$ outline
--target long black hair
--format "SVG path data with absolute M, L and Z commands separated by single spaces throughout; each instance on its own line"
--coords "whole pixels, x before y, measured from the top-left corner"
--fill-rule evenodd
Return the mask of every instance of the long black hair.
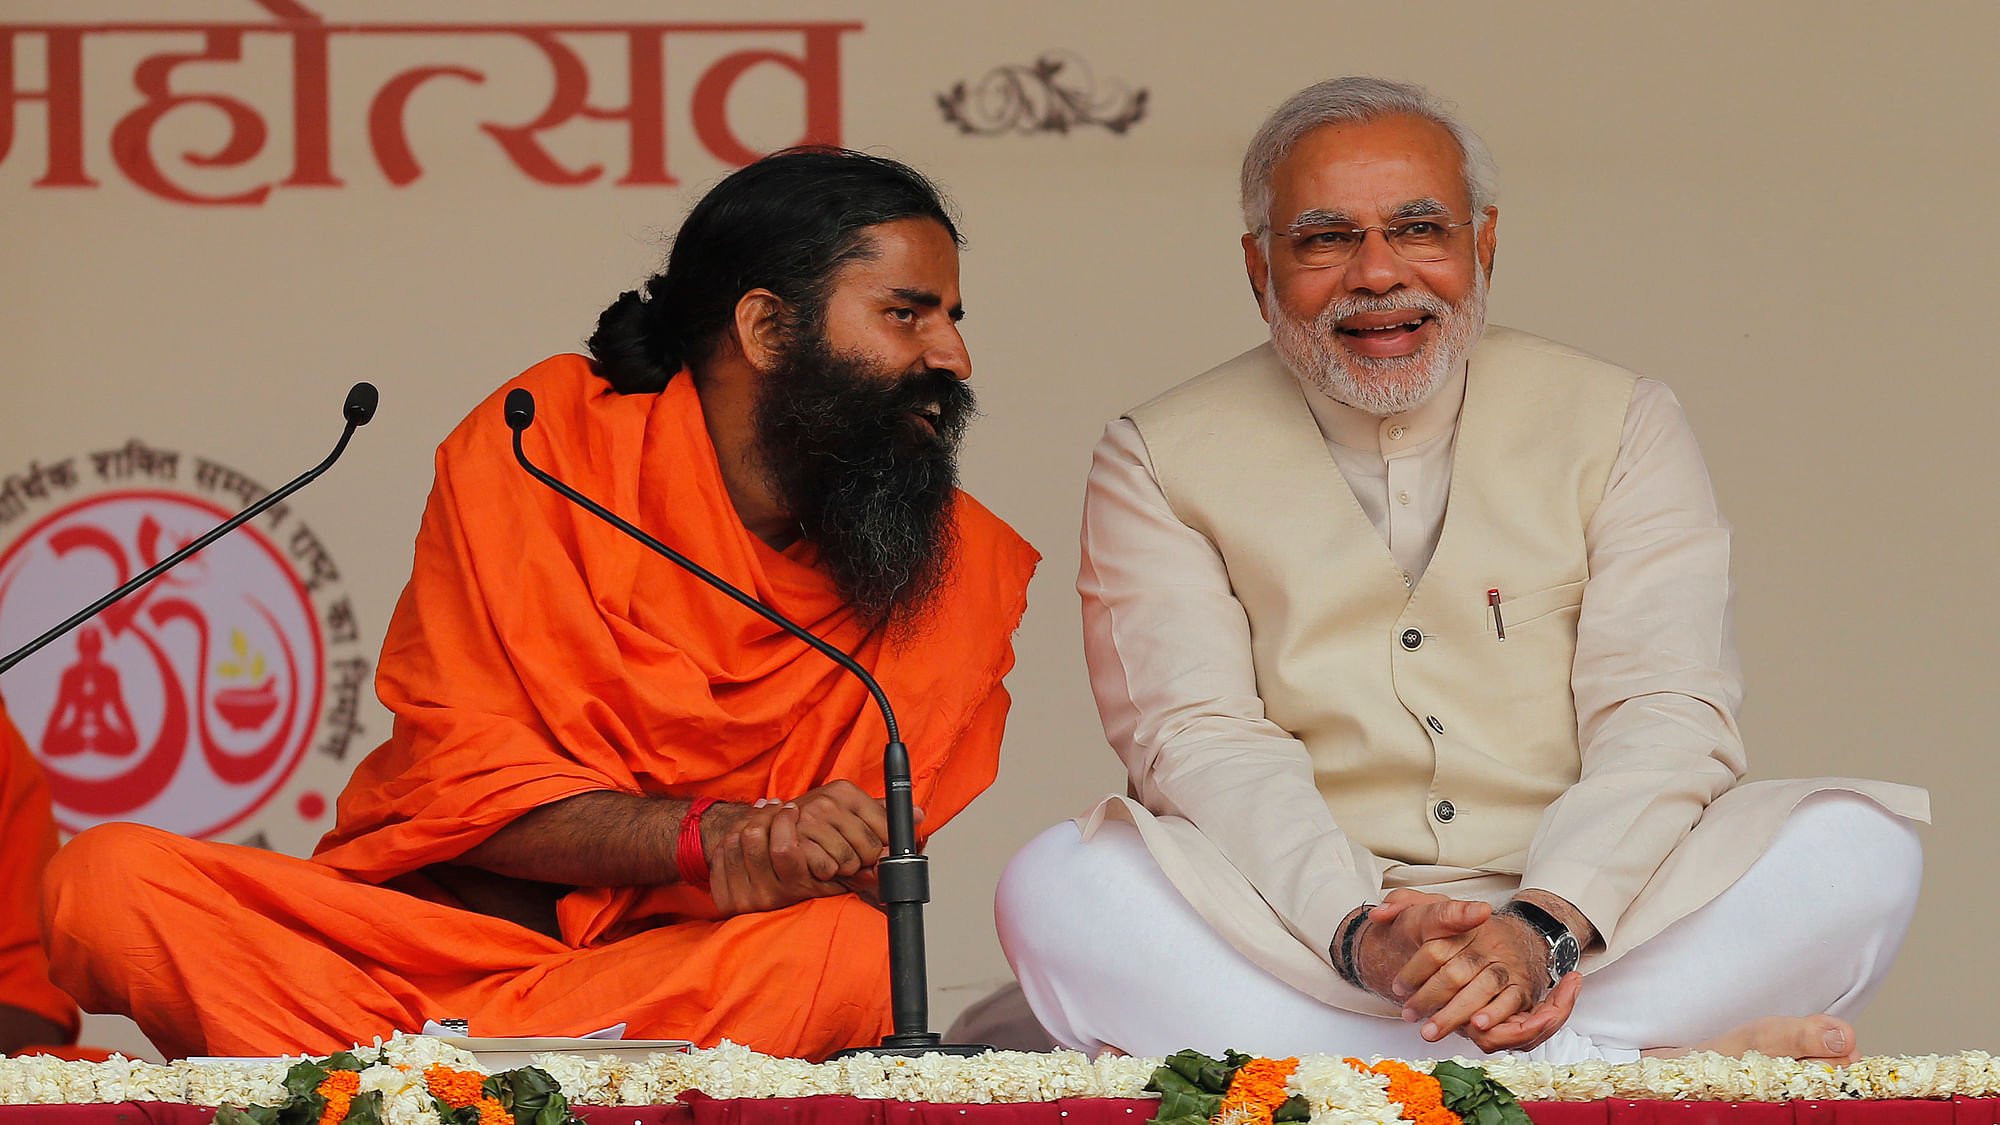
M 605 308 L 587 344 L 597 373 L 624 394 L 659 392 L 681 367 L 707 360 L 731 325 L 741 296 L 754 288 L 768 289 L 790 306 L 793 329 L 819 324 L 834 275 L 841 266 L 868 253 L 864 228 L 909 217 L 935 219 L 962 245 L 942 194 L 926 177 L 898 161 L 833 147 L 800 147 L 773 154 L 727 176 L 694 207 L 675 238 L 665 269 Z

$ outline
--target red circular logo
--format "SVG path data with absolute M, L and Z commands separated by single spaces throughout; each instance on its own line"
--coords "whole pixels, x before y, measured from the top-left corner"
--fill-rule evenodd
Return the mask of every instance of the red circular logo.
M 106 821 L 136 820 L 194 837 L 213 837 L 248 817 L 269 800 L 293 773 L 310 743 L 324 688 L 324 652 L 320 627 L 307 591 L 281 553 L 259 529 L 245 524 L 8 672 L 5 687 L 9 710 L 48 774 L 57 823 L 71 834 Z M 98 493 L 49 513 L 0 555 L 0 651 L 10 651 L 203 534 L 232 513 L 177 492 L 127 490 Z

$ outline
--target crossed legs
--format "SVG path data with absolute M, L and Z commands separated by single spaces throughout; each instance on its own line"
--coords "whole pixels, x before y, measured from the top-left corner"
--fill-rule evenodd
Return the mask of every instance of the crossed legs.
M 1802 801 L 1760 859 L 1724 894 L 1589 978 L 1567 1027 L 1529 1055 L 1557 1063 L 1595 1057 L 1616 1061 L 1695 1047 L 1808 1056 L 1841 1055 L 1853 1050 L 1851 1019 L 1886 974 L 1914 909 L 1923 860 L 1911 823 L 1854 794 L 1827 791 Z M 1107 821 L 1087 844 L 1068 821 L 1034 838 L 1010 863 L 995 898 L 1002 946 L 1037 1017 L 1057 1041 L 1088 1054 L 1109 1046 L 1134 1054 L 1164 1055 L 1189 1046 L 1212 1052 L 1228 1047 L 1265 1054 L 1312 1052 L 1418 1058 L 1471 1051 L 1469 1043 L 1426 1043 L 1411 1024 L 1336 1010 L 1291 989 L 1230 948 L 1175 891 L 1129 825 Z M 1828 1032 L 1845 1035 L 1845 1049 L 1834 1050 Z

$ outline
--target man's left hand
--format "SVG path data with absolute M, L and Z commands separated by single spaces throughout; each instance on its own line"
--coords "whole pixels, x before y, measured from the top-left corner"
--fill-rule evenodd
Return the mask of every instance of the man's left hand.
M 1540 1042 L 1562 1026 L 1574 1005 L 1576 984 L 1566 996 L 1556 995 L 1567 978 L 1554 990 L 1547 990 L 1548 946 L 1535 928 L 1511 914 L 1496 913 L 1456 948 L 1439 942 L 1420 948 L 1400 973 L 1394 989 L 1405 999 L 1404 1018 L 1426 1020 L 1419 1034 L 1435 1043 L 1454 1031 L 1461 1031 L 1484 1049 L 1517 1049 L 1525 1041 Z M 1587 944 L 1596 936 L 1587 918 L 1561 897 L 1538 889 L 1525 889 L 1516 897 L 1543 907 L 1569 927 L 1581 944 Z M 1487 1048 L 1481 1040 L 1497 1044 Z
M 1462 1033 L 1484 1052 L 1511 1051 L 1526 1051 L 1538 1046 L 1562 1027 L 1571 1014 L 1582 985 L 1583 974 L 1571 971 L 1535 1008 L 1508 1016 L 1482 1026 L 1491 1014 L 1484 1012 L 1476 1014 Z
M 1425 943 L 1399 972 L 1394 988 L 1403 999 L 1405 1020 L 1426 1019 L 1419 1032 L 1426 1041 L 1436 1042 L 1470 1022 L 1480 1015 L 1492 1026 L 1533 1006 L 1547 980 L 1547 946 L 1539 934 L 1522 920 L 1508 915 L 1495 914 L 1471 933 L 1470 938 L 1454 951 L 1446 943 Z

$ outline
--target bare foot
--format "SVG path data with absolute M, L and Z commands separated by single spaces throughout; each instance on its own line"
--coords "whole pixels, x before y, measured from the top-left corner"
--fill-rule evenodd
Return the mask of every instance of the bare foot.
M 1805 1017 L 1773 1016 L 1751 1021 L 1713 1039 L 1688 1048 L 1667 1048 L 1647 1050 L 1644 1055 L 1660 1057 L 1675 1057 L 1695 1051 L 1708 1051 L 1731 1056 L 1740 1056 L 1749 1050 L 1768 1056 L 1844 1064 L 1855 1062 L 1860 1057 L 1853 1028 L 1844 1021 L 1826 1014 Z

